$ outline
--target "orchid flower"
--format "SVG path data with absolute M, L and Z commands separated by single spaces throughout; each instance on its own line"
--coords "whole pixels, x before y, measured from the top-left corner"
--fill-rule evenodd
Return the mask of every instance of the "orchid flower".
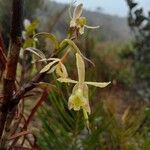
M 24 25 L 25 30 L 27 30 L 27 29 L 31 24 L 30 20 L 26 19 L 25 19 L 23 23 Z
M 26 30 L 22 31 L 22 36 L 25 41 L 27 39 L 27 35 L 26 31 L 31 24 L 31 22 L 27 19 L 25 19 L 23 23 L 24 27 L 24 29 Z
M 88 89 L 88 85 L 92 85 L 98 87 L 103 88 L 110 84 L 110 82 L 89 82 L 85 81 L 85 65 L 82 56 L 80 54 L 76 53 L 76 63 L 78 74 L 78 81 L 73 80 L 68 78 L 58 78 L 57 80 L 61 82 L 68 83 L 72 83 L 76 85 L 73 88 L 71 96 L 69 98 L 68 105 L 69 109 L 74 109 L 76 111 L 80 111 L 78 110 L 83 109 L 84 116 L 87 120 L 88 118 L 88 114 L 92 113 L 91 112 L 90 106 L 89 103 Z
M 82 34 L 84 33 L 84 28 L 86 27 L 87 28 L 96 29 L 94 28 L 99 28 L 99 26 L 90 26 L 86 25 L 87 22 L 85 17 L 81 17 L 83 10 L 83 4 L 79 4 L 79 5 L 75 7 L 73 14 L 73 16 L 70 15 L 71 19 L 70 24 L 71 29 L 73 27 L 74 28 L 75 26 L 78 30 L 79 28 L 79 33 Z
M 68 75 L 65 65 L 63 64 L 61 59 L 57 58 L 48 58 L 50 59 L 46 59 L 38 60 L 42 62 L 43 61 L 52 61 L 46 65 L 40 72 L 41 73 L 48 72 L 46 73 L 51 73 L 55 71 L 56 71 L 56 73 L 59 77 L 66 78 L 68 77 Z

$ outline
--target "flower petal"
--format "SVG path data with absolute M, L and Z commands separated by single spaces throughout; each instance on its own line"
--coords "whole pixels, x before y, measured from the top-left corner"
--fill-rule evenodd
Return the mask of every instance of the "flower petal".
M 69 97 L 68 104 L 68 108 L 71 110 L 74 106 L 73 107 L 73 102 L 72 102 L 75 97 L 76 96 L 72 95 Z M 80 109 L 80 108 L 79 107 L 79 109 Z
M 83 25 L 87 28 L 92 29 L 96 29 L 100 27 L 101 26 L 95 26 Z
M 70 27 L 76 27 L 76 20 L 72 19 L 70 22 Z
M 79 17 L 81 16 L 83 9 L 83 4 L 79 4 L 79 5 L 75 7 L 73 14 L 73 19 L 81 18 Z
M 98 87 L 103 88 L 110 84 L 112 82 L 85 82 L 86 84 L 91 85 Z
M 49 70 L 54 64 L 58 62 L 58 60 L 54 60 L 56 61 L 53 61 L 47 64 L 40 72 L 41 73 L 43 73 L 49 71 Z
M 89 89 L 86 83 L 84 83 L 82 87 L 83 89 L 83 94 L 85 98 L 89 101 Z
M 78 74 L 79 83 L 83 83 L 85 80 L 85 66 L 84 61 L 81 55 L 77 53 L 76 54 L 76 62 Z
M 71 8 L 72 10 L 72 4 L 70 2 L 70 6 L 68 10 L 69 12 L 69 16 L 71 20 L 72 18 L 72 13 Z
M 65 65 L 61 62 L 60 61 L 56 68 L 56 74 L 63 78 L 67 78 L 68 76 L 68 75 Z
M 89 91 L 88 87 L 86 83 L 84 83 L 83 86 L 83 94 L 86 99 L 86 105 L 82 108 L 84 109 L 90 114 L 91 114 L 91 110 L 89 102 Z
M 37 62 L 50 61 L 60 61 L 60 59 L 58 58 L 46 58 L 44 59 L 38 60 Z
M 59 82 L 70 83 L 74 83 L 75 84 L 79 82 L 68 78 L 59 78 L 57 79 Z
M 80 84 L 78 83 L 73 87 L 72 92 L 72 94 L 76 94 L 75 93 L 79 88 L 80 90 Z
M 76 95 L 76 94 L 80 92 L 78 91 L 81 91 L 83 95 L 79 97 L 84 100 L 84 105 L 82 105 L 82 109 L 86 110 L 86 113 L 87 111 L 90 115 L 91 111 L 89 103 L 88 88 L 87 84 L 84 83 L 84 84 L 77 83 L 73 88 L 72 93 L 72 95 Z
M 46 73 L 49 74 L 53 73 L 56 69 L 57 65 L 54 66 Z

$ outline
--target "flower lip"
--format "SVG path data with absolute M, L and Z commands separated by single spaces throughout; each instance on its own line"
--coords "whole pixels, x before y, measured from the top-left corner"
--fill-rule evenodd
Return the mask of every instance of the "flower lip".
M 68 105 L 69 109 L 74 109 L 72 110 L 79 111 L 81 109 L 85 110 L 89 115 L 91 113 L 90 104 L 89 106 L 88 92 L 88 88 L 86 84 L 83 84 L 81 88 L 80 83 L 77 83 L 73 88 L 71 96 L 69 98 Z
M 88 101 L 86 99 L 83 94 L 83 91 L 81 89 L 77 89 L 74 94 L 71 95 L 69 99 L 68 104 L 69 109 L 74 109 L 75 111 L 79 111 L 81 109 L 86 109 L 87 105 L 88 105 Z

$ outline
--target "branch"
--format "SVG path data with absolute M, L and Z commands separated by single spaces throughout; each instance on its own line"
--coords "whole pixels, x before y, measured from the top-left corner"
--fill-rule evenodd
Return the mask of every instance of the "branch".
M 6 50 L 3 38 L 1 32 L 0 35 L 0 46 L 5 54 L 6 51 L 4 50 Z
M 7 61 L 6 56 L 4 52 L 2 47 L 0 47 L 0 67 L 1 71 L 5 70 L 6 63 Z
M 23 128 L 24 129 L 28 130 L 27 129 L 27 128 L 33 117 L 37 111 L 37 110 L 48 97 L 48 94 L 46 90 L 44 90 L 42 96 L 40 97 L 35 105 L 32 110 Z
M 6 65 L 6 77 L 4 78 L 11 80 L 15 80 L 16 78 L 16 72 L 18 60 L 21 46 L 22 41 L 21 43 L 22 24 L 23 7 L 23 0 L 13 0 L 13 6 L 12 10 L 13 14 L 12 15 L 12 24 L 10 36 L 10 40 L 9 51 L 8 58 L 7 62 L 8 61 Z
M 17 138 L 21 138 L 19 137 L 29 134 L 31 134 L 31 132 L 24 130 L 26 131 L 22 131 L 18 133 L 16 133 L 16 134 L 11 136 L 8 140 L 12 140 Z
M 33 117 L 37 111 L 37 110 L 46 99 L 47 99 L 48 95 L 47 91 L 45 90 L 44 90 L 41 96 L 33 108 L 29 116 L 22 129 L 20 130 L 22 131 L 26 131 L 29 124 L 32 120 Z M 19 137 L 18 137 L 12 142 L 11 147 L 12 147 L 16 144 L 19 139 Z
M 7 61 L 5 53 L 5 47 L 2 36 L 0 33 L 0 79 L 1 79 L 3 72 L 5 69 L 6 63 Z
M 29 91 L 30 91 L 36 87 L 36 83 L 38 83 L 45 77 L 46 73 L 46 72 L 42 73 L 39 73 L 30 81 L 21 87 L 20 90 L 15 93 L 12 98 L 10 102 L 11 106 L 10 104 L 9 111 L 10 111 L 17 105 L 22 97 L 24 97 L 25 94 Z
M 4 98 L 2 102 L 2 106 L 0 110 L 1 114 L 0 115 L 0 140 L 3 133 L 3 132 L 9 108 L 9 102 L 12 97 L 13 93 L 15 90 L 15 86 L 16 72 L 19 55 L 21 46 L 21 39 L 22 25 L 23 7 L 23 0 L 13 0 L 12 15 L 12 24 L 10 36 L 10 40 L 9 51 L 6 66 L 4 79 L 3 86 L 3 90 Z
M 36 83 L 38 83 L 43 80 L 43 79 L 47 73 L 48 72 L 43 72 L 45 73 L 39 73 L 30 81 L 21 87 L 13 96 L 10 101 L 10 107 L 9 111 L 13 110 L 15 106 L 17 106 L 21 98 L 23 98 L 26 93 L 30 91 L 36 87 Z M 59 52 L 67 48 L 68 44 L 67 42 L 62 48 L 57 50 L 51 57 L 51 58 L 54 57 L 58 57 L 56 56 L 60 53 Z

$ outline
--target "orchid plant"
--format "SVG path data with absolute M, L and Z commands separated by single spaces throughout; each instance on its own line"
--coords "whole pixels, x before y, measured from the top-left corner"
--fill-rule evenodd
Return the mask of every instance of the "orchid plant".
M 62 58 L 47 58 L 44 54 L 40 52 L 36 49 L 31 48 L 26 50 L 31 52 L 41 58 L 40 60 L 37 60 L 37 62 L 45 62 L 46 64 L 40 72 L 41 73 L 46 73 L 50 74 L 54 72 L 55 72 L 57 76 L 57 80 L 62 83 L 72 83 L 76 85 L 72 88 L 72 93 L 69 98 L 68 103 L 68 108 L 73 110 L 76 111 L 82 110 L 83 111 L 84 119 L 85 117 L 87 127 L 89 127 L 88 116 L 89 115 L 91 114 L 91 110 L 89 102 L 89 90 L 88 85 L 90 85 L 98 87 L 103 88 L 110 84 L 110 82 L 93 82 L 85 81 L 85 60 L 91 62 L 90 60 L 83 55 L 81 51 L 77 46 L 72 39 L 72 37 L 65 39 L 61 42 L 59 43 L 55 37 L 55 36 L 49 33 L 38 33 L 38 35 L 45 35 L 53 42 L 56 47 L 57 51 L 62 51 L 66 50 L 66 51 Z M 92 27 L 86 25 L 86 19 L 85 17 L 81 17 L 83 9 L 83 4 L 79 4 L 79 5 L 75 7 L 74 12 L 72 17 L 71 15 L 70 28 L 75 28 L 74 32 L 78 32 L 81 34 L 85 33 L 84 32 L 84 28 L 90 28 L 94 29 L 100 27 L 98 26 Z M 68 74 L 66 66 L 65 68 L 64 60 L 65 60 L 68 53 L 73 52 L 71 50 L 75 50 L 76 64 L 78 75 L 78 80 L 73 80 L 68 77 Z M 35 34 L 34 37 L 36 36 Z
M 74 109 L 75 111 L 79 111 L 81 108 L 83 111 L 84 117 L 88 122 L 88 114 L 92 113 L 91 112 L 91 110 L 89 102 L 89 98 L 88 89 L 89 91 L 88 85 L 90 85 L 98 87 L 103 88 L 110 84 L 110 82 L 89 82 L 85 81 L 85 66 L 84 61 L 81 55 L 77 53 L 76 54 L 76 63 L 78 75 L 78 81 L 73 80 L 68 78 L 58 78 L 57 80 L 61 82 L 68 83 L 72 83 L 76 85 L 73 88 L 71 96 L 69 98 L 68 105 L 69 109 Z

